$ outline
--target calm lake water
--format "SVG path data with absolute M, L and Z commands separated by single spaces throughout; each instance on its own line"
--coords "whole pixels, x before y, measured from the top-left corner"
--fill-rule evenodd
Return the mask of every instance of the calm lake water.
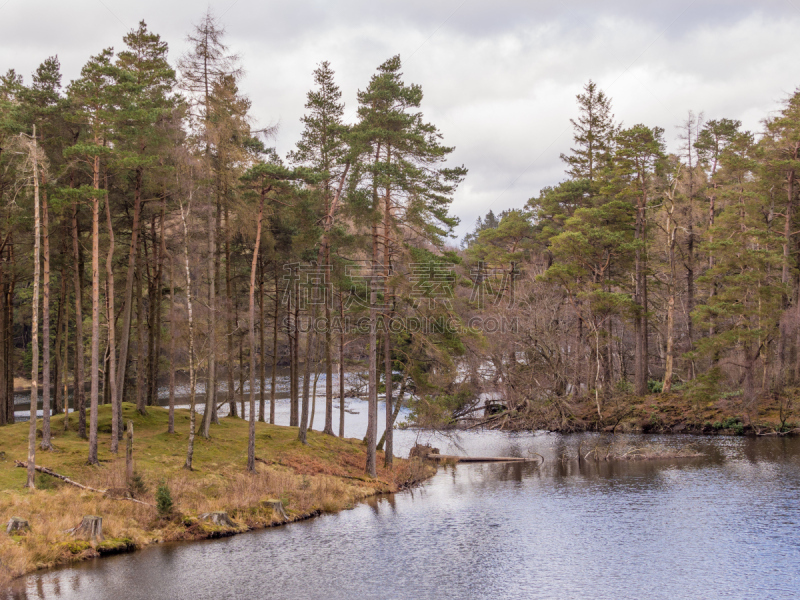
M 567 436 L 541 433 L 512 434 L 469 432 L 452 439 L 407 430 L 395 432 L 400 453 L 428 438 L 444 452 L 483 455 L 545 456 L 545 463 L 466 464 L 441 468 L 436 476 L 414 490 L 371 500 L 349 511 L 283 527 L 218 540 L 153 546 L 137 553 L 88 562 L 73 567 L 38 573 L 17 581 L 7 598 L 110 599 L 219 599 L 224 598 L 327 599 L 506 599 L 625 599 L 800 598 L 800 439 L 632 436 L 616 436 L 615 444 L 696 448 L 704 458 L 632 462 L 577 462 L 577 448 L 607 443 L 607 437 L 595 435 Z M 363 437 L 364 402 L 352 401 L 348 417 L 348 435 Z

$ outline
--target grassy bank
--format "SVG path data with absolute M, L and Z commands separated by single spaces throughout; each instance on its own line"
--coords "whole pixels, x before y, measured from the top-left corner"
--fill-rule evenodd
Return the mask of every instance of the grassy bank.
M 360 500 L 371 495 L 396 491 L 431 474 L 432 468 L 396 458 L 393 471 L 383 469 L 381 454 L 377 480 L 363 476 L 367 448 L 358 440 L 337 438 L 310 431 L 307 446 L 296 441 L 297 429 L 256 423 L 257 473 L 246 473 L 247 421 L 227 417 L 211 429 L 211 439 L 195 438 L 194 471 L 183 470 L 188 436 L 189 411 L 175 411 L 175 434 L 167 434 L 167 409 L 150 406 L 147 416 L 138 415 L 133 405 L 125 403 L 123 410 L 125 419 L 134 421 L 135 498 L 154 505 L 158 485 L 167 484 L 176 508 L 172 517 L 160 517 L 157 508 L 80 489 L 47 475 L 37 473 L 37 490 L 24 489 L 25 469 L 15 467 L 14 460 L 26 461 L 28 422 L 0 428 L 0 517 L 4 532 L 0 532 L 0 586 L 19 575 L 41 568 L 171 540 L 201 539 L 279 524 L 286 521 L 260 502 L 266 499 L 281 499 L 290 521 L 353 507 Z M 71 431 L 63 432 L 64 415 L 52 419 L 54 452 L 37 450 L 36 463 L 95 489 L 125 489 L 124 441 L 117 456 L 110 454 L 111 408 L 103 405 L 99 412 L 99 468 L 86 465 L 88 443 L 76 435 L 77 418 L 71 414 Z M 84 515 L 102 515 L 105 542 L 94 546 L 71 536 L 66 530 L 77 526 Z M 202 512 L 226 511 L 236 526 L 224 528 L 199 519 Z M 4 526 L 13 515 L 28 520 L 32 529 L 21 535 L 6 535 Z

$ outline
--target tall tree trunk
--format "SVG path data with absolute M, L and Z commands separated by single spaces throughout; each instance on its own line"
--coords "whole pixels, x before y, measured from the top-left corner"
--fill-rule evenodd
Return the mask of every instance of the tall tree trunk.
M 249 472 L 255 472 L 255 384 L 256 362 L 255 319 L 255 305 L 256 273 L 260 250 L 265 192 L 261 192 L 260 198 L 256 238 L 251 265 L 249 299 L 249 325 L 250 347 L 250 389 L 248 455 L 247 467 Z M 262 387 L 261 419 L 263 422 L 263 378 Z M 262 311 L 262 331 L 263 329 L 263 309 Z M 263 333 L 261 349 L 263 353 Z
M 239 335 L 239 358 L 238 362 L 239 380 L 239 386 L 238 390 L 240 407 L 242 420 L 246 418 L 245 402 L 244 395 L 244 388 L 245 376 L 243 358 L 243 336 Z M 238 330 L 238 296 L 236 302 L 237 311 L 236 320 Z
M 340 302 L 339 304 L 341 327 L 339 339 L 339 397 L 340 401 L 339 422 L 339 437 L 344 439 L 345 419 L 345 387 L 344 348 L 344 344 L 345 328 L 344 319 L 343 296 L 340 292 L 339 296 Z
M 148 362 L 148 397 L 147 404 L 153 406 L 158 404 L 158 382 L 161 353 L 161 332 L 163 289 L 163 264 L 166 252 L 166 245 L 164 233 L 165 205 L 165 200 L 162 205 L 159 217 L 159 239 L 156 239 L 155 222 L 155 214 L 151 222 L 151 229 L 153 237 L 153 247 L 155 255 L 155 272 L 151 280 L 149 297 L 150 301 L 149 309 L 150 315 Z
M 224 212 L 225 232 L 225 267 L 226 289 L 227 334 L 227 370 L 229 403 L 231 416 L 237 416 L 234 379 L 234 364 L 235 360 L 234 347 L 234 322 L 232 309 L 234 304 L 233 299 L 231 265 L 230 236 L 229 214 L 227 204 L 223 208 Z M 240 416 L 244 419 L 244 413 Z M 238 314 L 235 319 L 238 321 Z
M 33 167 L 34 197 L 34 254 L 33 258 L 34 270 L 32 308 L 32 338 L 31 342 L 32 354 L 31 392 L 28 445 L 27 474 L 26 488 L 35 489 L 35 462 L 36 440 L 36 428 L 38 400 L 39 360 L 39 302 L 40 280 L 40 248 L 41 228 L 38 159 L 38 148 L 36 142 L 35 125 L 33 131 L 31 156 Z
M 258 420 L 261 422 L 266 422 L 265 411 L 266 407 L 265 398 L 266 370 L 265 355 L 265 314 L 264 281 L 263 266 L 259 256 L 259 309 L 260 313 L 259 318 L 259 332 L 260 336 L 259 353 L 260 382 L 259 389 L 259 403 Z
M 49 211 L 47 194 L 45 190 L 42 197 L 42 223 L 43 261 L 43 282 L 42 341 L 42 350 L 43 354 L 42 367 L 43 422 L 42 427 L 43 436 L 41 446 L 43 450 L 52 449 L 51 440 L 51 427 L 50 423 L 51 411 L 51 359 L 50 336 L 50 274 L 51 270 L 50 257 L 49 228 Z
M 55 354 L 55 367 L 53 377 L 55 393 L 54 404 L 54 414 L 60 414 L 63 408 L 64 397 L 62 393 L 61 379 L 64 368 L 63 357 L 61 351 L 63 336 L 65 304 L 66 300 L 66 280 L 64 268 L 59 275 L 60 283 L 59 302 L 57 315 L 56 332 L 56 337 L 54 346 Z M 2 337 L 2 332 L 0 332 L 0 337 Z
M 189 359 L 190 381 L 190 419 L 188 437 L 187 457 L 183 469 L 192 470 L 196 419 L 195 403 L 196 397 L 196 372 L 194 350 L 194 324 L 192 306 L 191 275 L 189 256 L 189 237 L 187 221 L 187 214 L 191 209 L 192 192 L 190 186 L 190 192 L 186 213 L 181 201 L 180 209 L 184 233 L 183 246 L 186 282 L 187 312 L 189 331 Z
M 122 401 L 127 370 L 132 316 L 134 278 L 138 253 L 138 247 L 142 202 L 141 198 L 143 173 L 141 169 L 137 169 L 135 176 L 134 191 L 134 212 L 132 226 L 131 243 L 130 247 L 125 292 L 123 314 L 123 322 L 121 332 L 116 389 Z
M 168 433 L 173 435 L 174 431 L 175 391 L 175 340 L 177 333 L 175 325 L 176 314 L 175 309 L 174 260 L 170 255 L 170 270 L 169 274 L 170 280 L 170 342 L 169 351 L 170 355 L 169 362 L 169 404 Z
M 84 388 L 84 363 L 83 340 L 82 293 L 82 266 L 80 257 L 78 219 L 78 206 L 76 202 L 73 206 L 72 223 L 72 229 L 74 264 L 75 310 L 76 327 L 75 336 L 75 367 L 73 399 L 73 404 L 78 410 L 78 436 L 86 439 L 86 422 Z
M 145 262 L 140 254 L 137 260 L 136 281 L 137 311 L 137 351 L 138 356 L 136 374 L 136 403 L 138 412 L 142 415 L 147 415 L 146 405 L 147 337 L 147 320 L 145 311 L 143 297 L 144 277 L 143 268 Z M 143 240 L 142 249 L 146 252 L 146 240 Z
M 113 265 L 113 258 L 115 247 L 115 239 L 108 195 L 108 185 L 106 176 L 106 217 L 109 240 L 109 246 L 106 259 L 107 291 L 108 335 L 109 363 L 108 380 L 110 388 L 110 398 L 112 406 L 112 425 L 111 452 L 117 454 L 119 442 L 122 435 L 121 422 L 121 396 L 117 393 L 116 380 L 115 298 L 114 276 Z
M 7 374 L 6 361 L 7 363 L 7 345 L 6 341 L 7 337 L 6 316 L 7 312 L 6 301 L 6 286 L 4 269 L 6 249 L 0 249 L 0 355 L 2 362 L 0 365 L 0 426 L 8 424 L 8 416 L 10 410 L 13 417 L 13 397 L 8 397 L 6 380 Z
M 676 268 L 675 246 L 676 242 L 676 225 L 673 220 L 674 202 L 667 213 L 666 229 L 668 246 L 667 248 L 669 263 L 669 278 L 666 335 L 666 348 L 665 371 L 662 389 L 662 393 L 666 394 L 671 392 L 674 365 L 674 320 L 675 304 Z
M 15 267 L 13 237 L 13 233 L 10 239 L 10 243 L 8 252 L 11 269 L 11 276 L 10 283 L 7 289 L 6 305 L 7 309 L 6 314 L 6 329 L 7 335 L 6 340 L 6 393 L 8 400 L 8 404 L 7 423 L 13 424 L 15 421 L 14 376 L 15 369 L 14 367 L 15 351 L 14 334 L 13 330 L 14 322 L 14 298 L 17 275 Z M 85 411 L 84 413 L 84 436 L 85 438 Z
M 689 188 L 687 208 L 688 214 L 686 231 L 687 235 L 686 275 L 687 287 L 687 312 L 690 316 L 687 320 L 687 333 L 689 349 L 693 348 L 694 338 L 694 330 L 691 315 L 695 306 L 695 258 L 694 219 L 693 210 L 695 189 L 694 184 L 694 175 L 692 129 L 694 119 L 692 114 L 687 122 L 687 140 L 689 176 Z M 689 378 L 694 379 L 696 375 L 694 360 L 689 360 Z
M 402 408 L 403 402 L 403 398 L 405 393 L 407 376 L 407 368 L 403 373 L 400 389 L 397 397 L 397 401 L 394 406 L 391 416 L 390 427 L 388 424 L 377 445 L 377 450 L 382 450 L 386 439 L 386 431 L 391 431 Z
M 785 211 L 783 250 L 781 281 L 786 291 L 790 286 L 790 253 L 793 248 L 792 239 L 792 222 L 794 214 L 794 170 L 789 170 L 787 176 L 787 203 Z M 776 381 L 776 386 L 779 390 L 786 382 L 786 374 L 788 338 L 789 334 L 787 320 L 790 303 L 790 296 L 788 291 L 782 294 L 782 305 L 783 313 L 780 319 L 778 347 L 778 367 Z
M 213 229 L 214 241 L 214 292 L 212 305 L 214 316 L 214 334 L 215 338 L 214 363 L 214 388 L 213 393 L 214 401 L 212 405 L 212 423 L 219 425 L 218 409 L 220 405 L 217 400 L 219 397 L 219 364 L 220 366 L 217 338 L 218 294 L 221 287 L 221 253 L 222 249 L 220 243 L 222 227 L 222 212 L 219 197 L 217 197 L 215 208 L 215 228 Z M 232 412 L 231 416 L 236 416 Z
M 332 369 L 332 355 L 333 337 L 331 325 L 331 311 L 333 300 L 333 294 L 331 265 L 331 245 L 330 232 L 333 225 L 338 205 L 350 166 L 349 160 L 343 170 L 336 193 L 333 200 L 329 202 L 329 191 L 326 183 L 325 204 L 325 210 L 326 214 L 324 226 L 325 232 L 323 238 L 321 250 L 324 251 L 325 279 L 325 325 L 326 329 L 325 338 L 326 401 L 325 425 L 322 433 L 334 436 L 333 428 L 333 392 Z
M 294 292 L 294 282 L 290 280 L 291 291 L 287 296 L 287 339 L 289 347 L 289 367 L 290 373 L 289 377 L 290 381 L 289 389 L 290 413 L 290 426 L 297 426 L 299 423 L 299 417 L 295 401 L 296 395 L 296 360 L 295 343 L 296 339 L 294 332 L 293 318 L 294 316 L 291 305 L 291 297 Z
M 648 392 L 647 383 L 647 306 L 645 252 L 644 246 L 645 242 L 645 214 L 646 200 L 642 197 L 638 201 L 636 220 L 636 238 L 639 243 L 635 252 L 635 272 L 637 313 L 635 321 L 635 332 L 636 336 L 635 353 L 635 394 L 642 396 Z
M 385 389 L 385 455 L 384 466 L 390 469 L 393 463 L 393 430 L 392 391 L 393 381 L 392 372 L 391 329 L 390 325 L 392 317 L 391 296 L 389 281 L 391 274 L 392 213 L 391 208 L 391 187 L 387 183 L 384 201 L 384 264 L 385 294 L 384 303 L 386 307 L 384 314 L 384 367 Z M 391 163 L 391 146 L 387 146 L 387 163 Z M 513 293 L 513 280 L 511 284 Z
M 305 361 L 303 379 L 302 404 L 302 410 L 299 427 L 298 440 L 304 444 L 307 444 L 307 437 L 309 413 L 309 398 L 310 372 L 312 359 L 313 331 L 312 327 L 309 327 L 306 336 L 306 344 Z
M 372 252 L 369 277 L 369 320 L 370 324 L 369 339 L 368 394 L 368 421 L 366 439 L 367 446 L 366 471 L 372 478 L 377 476 L 376 454 L 377 432 L 377 389 L 378 385 L 377 370 L 377 321 L 378 317 L 377 294 L 379 271 L 378 235 L 377 222 L 373 220 L 372 229 Z M 376 175 L 373 175 L 373 210 L 377 217 L 380 207 Z M 374 162 L 376 166 L 380 158 L 380 142 L 377 147 Z
M 69 301 L 65 296 L 64 319 L 63 361 L 62 389 L 63 387 L 64 416 L 64 431 L 69 431 L 69 391 L 68 387 L 69 381 L 69 357 L 68 353 L 69 347 Z M 75 391 L 73 391 L 73 412 L 75 408 Z M 62 273 L 66 283 L 66 269 Z M 75 379 L 73 372 L 73 383 Z
M 320 373 L 318 366 L 318 348 L 314 358 L 314 381 L 311 394 L 311 408 L 309 420 L 309 431 L 313 431 L 316 409 L 317 387 L 318 380 Z
M 273 331 L 273 342 L 272 363 L 270 397 L 270 416 L 269 420 L 270 424 L 275 424 L 275 413 L 276 403 L 275 399 L 278 358 L 278 338 L 279 316 L 279 282 L 277 268 L 275 274 L 275 293 Z
M 377 303 L 377 233 L 376 226 L 373 224 L 373 250 L 371 272 L 369 277 L 370 313 L 368 391 L 368 410 L 366 471 L 372 477 L 377 477 L 376 462 L 377 420 L 377 318 L 378 314 Z
M 294 291 L 293 320 L 292 319 L 293 335 L 293 380 L 294 384 L 293 391 L 293 396 L 291 400 L 290 421 L 290 426 L 300 426 L 300 391 L 299 380 L 300 376 L 299 367 L 300 339 L 300 326 L 299 309 L 300 311 L 299 279 L 296 267 L 294 273 L 294 278 L 292 283 Z
M 203 437 L 207 439 L 210 437 L 210 425 L 213 419 L 216 405 L 216 278 L 218 269 L 217 265 L 218 255 L 216 248 L 216 230 L 218 229 L 216 203 L 212 202 L 209 207 L 208 224 L 208 277 L 209 281 L 208 304 L 208 317 L 207 321 L 209 346 L 209 352 L 204 414 L 202 424 Z
M 88 464 L 99 464 L 97 457 L 98 431 L 99 373 L 99 340 L 100 300 L 99 247 L 99 181 L 100 167 L 99 156 L 94 156 L 93 185 L 95 192 L 92 198 L 92 322 L 91 345 L 90 424 Z

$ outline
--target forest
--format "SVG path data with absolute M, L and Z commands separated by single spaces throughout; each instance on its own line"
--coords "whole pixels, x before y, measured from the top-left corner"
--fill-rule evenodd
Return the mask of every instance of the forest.
M 253 121 L 250 100 L 238 89 L 243 75 L 239 57 L 226 46 L 223 25 L 209 13 L 189 32 L 190 51 L 172 62 L 166 42 L 143 23 L 124 37 L 121 50 L 103 49 L 84 64 L 79 78 L 63 86 L 57 57 L 46 58 L 28 82 L 12 69 L 0 78 L 0 425 L 14 423 L 14 378 L 31 380 L 31 414 L 43 413 L 29 425 L 28 485 L 34 485 L 35 450 L 51 448 L 50 416 L 67 413 L 63 424 L 85 438 L 88 464 L 98 462 L 98 405 L 112 408 L 111 452 L 118 452 L 123 433 L 122 402 L 131 402 L 142 415 L 159 402 L 159 389 L 168 390 L 171 434 L 176 404 L 191 407 L 185 467 L 192 469 L 194 435 L 210 438 L 221 418 L 249 419 L 247 469 L 255 470 L 255 421 L 274 423 L 279 374 L 288 373 L 290 422 L 304 442 L 315 410 L 325 413 L 324 433 L 343 436 L 347 397 L 369 400 L 365 471 L 375 477 L 378 447 L 392 465 L 392 429 L 404 407 L 412 424 L 424 427 L 477 426 L 571 431 L 606 428 L 630 414 L 637 397 L 678 398 L 697 412 L 724 398 L 748 425 L 758 423 L 764 405 L 776 410 L 781 431 L 787 427 L 800 381 L 800 225 L 796 173 L 800 165 L 800 91 L 793 95 L 753 133 L 731 118 L 710 119 L 690 112 L 679 128 L 680 149 L 668 153 L 665 128 L 617 121 L 610 98 L 591 80 L 577 97 L 571 151 L 562 155 L 566 177 L 529 199 L 523 208 L 488 213 L 459 244 L 451 203 L 468 170 L 452 163 L 453 148 L 424 116 L 422 88 L 404 81 L 400 55 L 380 64 L 347 114 L 332 66 L 324 60 L 310 76 L 301 138 L 284 158 L 269 145 L 278 133 Z M 378 397 L 386 403 L 386 434 L 378 441 Z M 324 401 L 316 406 L 318 375 L 324 374 Z

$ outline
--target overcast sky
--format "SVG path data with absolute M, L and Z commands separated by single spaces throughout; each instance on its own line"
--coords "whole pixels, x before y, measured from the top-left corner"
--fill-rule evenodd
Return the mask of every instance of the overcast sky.
M 296 142 L 313 69 L 323 59 L 331 62 L 344 95 L 348 119 L 354 118 L 356 91 L 365 87 L 376 67 L 391 55 L 401 54 L 405 81 L 422 85 L 424 114 L 442 131 L 445 144 L 456 146 L 451 162 L 465 165 L 470 171 L 453 204 L 453 212 L 461 218 L 459 237 L 472 228 L 476 217 L 489 211 L 521 206 L 540 189 L 564 179 L 560 153 L 569 151 L 572 136 L 569 118 L 577 115 L 575 96 L 591 77 L 612 99 L 615 116 L 627 126 L 639 123 L 664 127 L 672 149 L 677 147 L 677 127 L 691 110 L 708 118 L 739 118 L 747 129 L 760 130 L 760 122 L 800 85 L 797 37 L 800 26 L 800 0 L 680 0 L 656 3 L 627 0 L 543 2 L 530 0 L 454 0 L 389 2 L 354 0 L 330 2 L 227 0 L 217 2 L 85 0 L 0 0 L 0 72 L 14 67 L 29 82 L 31 73 L 44 58 L 58 53 L 66 84 L 77 75 L 89 56 L 110 45 L 121 49 L 123 35 L 143 19 L 169 43 L 172 62 L 186 49 L 185 35 L 208 7 L 223 20 L 231 50 L 240 54 L 246 74 L 240 87 L 253 101 L 253 114 L 259 125 L 279 125 L 275 146 L 284 155 Z

